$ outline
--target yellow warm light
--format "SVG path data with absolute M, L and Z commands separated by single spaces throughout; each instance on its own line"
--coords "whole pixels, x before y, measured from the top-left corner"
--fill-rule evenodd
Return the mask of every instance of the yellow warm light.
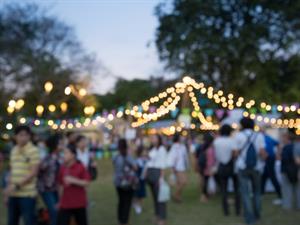
M 60 105 L 60 108 L 62 112 L 66 112 L 68 108 L 68 106 L 66 102 L 62 102 Z
M 48 110 L 51 112 L 55 112 L 56 108 L 56 106 L 52 104 L 48 106 Z
M 79 91 L 79 95 L 82 97 L 84 97 L 87 93 L 86 89 L 82 88 L 80 88 Z
M 24 106 L 25 102 L 23 99 L 18 99 L 20 100 L 17 100 L 15 108 L 18 110 L 19 110 Z
M 268 105 L 264 102 L 262 102 L 260 105 L 261 108 L 264 108 Z
M 40 120 L 35 120 L 34 123 L 37 127 L 38 126 L 40 125 Z
M 54 121 L 53 120 L 49 120 L 48 123 L 49 126 L 53 126 L 54 125 Z
M 44 107 L 42 105 L 38 105 L 36 108 L 36 111 L 39 116 L 43 114 L 44 110 Z
M 13 113 L 15 109 L 12 107 L 8 106 L 7 108 L 7 112 L 10 114 L 12 114 Z
M 267 105 L 266 108 L 267 111 L 270 111 L 272 109 L 271 105 Z
M 93 106 L 88 106 L 84 107 L 84 113 L 87 115 L 93 115 L 95 112 L 95 107 Z
M 22 124 L 26 123 L 26 118 L 22 117 L 23 118 L 20 118 L 19 122 Z
M 49 81 L 44 84 L 44 88 L 47 93 L 50 93 L 53 89 L 53 84 Z

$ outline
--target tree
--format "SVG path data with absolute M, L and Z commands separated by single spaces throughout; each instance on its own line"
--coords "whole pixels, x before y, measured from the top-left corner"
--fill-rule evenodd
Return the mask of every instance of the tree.
M 283 0 L 213 0 L 209 1 L 203 0 L 173 0 L 171 4 L 162 3 L 157 6 L 156 12 L 159 22 L 156 35 L 156 44 L 161 60 L 165 61 L 167 69 L 191 75 L 198 79 L 229 92 L 233 92 L 257 99 L 271 100 L 275 102 L 283 101 L 299 101 L 300 75 L 300 53 L 299 49 L 300 31 L 300 20 L 299 15 L 300 1 Z
M 29 104 L 25 104 L 26 110 L 28 114 L 33 115 L 36 104 L 58 104 L 65 99 L 64 90 L 67 85 L 81 82 L 83 75 L 90 74 L 95 68 L 95 62 L 93 58 L 83 50 L 72 28 L 52 16 L 46 11 L 33 4 L 8 4 L 0 7 L 0 101 L 1 105 L 7 105 L 8 97 L 24 97 Z M 54 90 L 47 96 L 45 96 L 44 89 L 44 82 L 51 81 L 54 85 Z M 68 115 L 71 116 L 77 115 L 82 112 L 77 106 L 70 106 L 75 110 L 69 111 Z M 79 101 L 70 100 L 70 103 L 80 105 Z M 3 112 L 6 107 L 1 107 Z

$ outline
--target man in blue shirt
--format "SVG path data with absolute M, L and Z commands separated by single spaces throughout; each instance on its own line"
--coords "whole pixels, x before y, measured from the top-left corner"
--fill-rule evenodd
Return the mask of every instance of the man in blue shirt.
M 268 154 L 265 164 L 264 170 L 262 176 L 262 184 L 261 182 L 262 188 L 262 194 L 264 194 L 267 180 L 270 179 L 274 187 L 278 197 L 278 199 L 274 201 L 274 204 L 281 204 L 281 189 L 278 180 L 276 176 L 275 168 L 276 156 L 276 148 L 279 144 L 279 142 L 271 137 L 265 133 L 264 134 L 266 150 Z

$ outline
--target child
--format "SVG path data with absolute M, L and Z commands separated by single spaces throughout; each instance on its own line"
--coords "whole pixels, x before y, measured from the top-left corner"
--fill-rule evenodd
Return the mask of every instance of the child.
M 70 146 L 64 149 L 64 165 L 60 169 L 58 177 L 58 181 L 60 186 L 60 196 L 59 209 L 57 221 L 57 225 L 63 225 L 70 224 L 71 217 L 74 217 L 76 224 L 84 225 L 88 225 L 87 218 L 87 214 L 86 210 L 87 206 L 87 199 L 86 188 L 88 185 L 90 180 L 88 171 L 87 171 L 82 163 L 77 160 L 76 153 L 76 149 L 74 146 Z
M 145 173 L 145 168 L 147 161 L 147 152 L 144 148 L 143 146 L 139 146 L 136 153 L 137 157 L 137 167 L 138 165 L 137 175 L 139 179 L 139 183 L 137 191 L 136 189 L 135 198 L 134 207 L 136 214 L 141 214 L 142 212 L 142 206 L 143 200 L 146 196 L 146 191 L 145 176 L 144 171 Z

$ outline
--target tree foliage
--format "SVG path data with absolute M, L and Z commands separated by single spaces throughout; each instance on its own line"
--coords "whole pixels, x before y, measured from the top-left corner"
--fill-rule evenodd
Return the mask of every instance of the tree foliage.
M 272 100 L 273 102 L 286 101 L 299 101 L 300 75 L 300 19 L 299 15 L 300 5 L 300 0 L 211 0 L 173 0 L 169 3 L 163 2 L 157 6 L 156 12 L 159 22 L 156 35 L 156 44 L 161 60 L 165 61 L 168 69 L 182 73 L 189 74 L 216 87 L 258 99 Z
M 65 99 L 64 92 L 64 88 L 71 83 L 77 83 L 82 79 L 82 75 L 88 74 L 96 67 L 92 57 L 83 50 L 72 28 L 67 25 L 34 4 L 6 4 L 0 8 L 0 104 L 7 105 L 8 98 L 15 97 L 24 97 L 29 104 L 25 104 L 28 113 L 32 115 L 36 104 L 57 104 Z M 46 97 L 44 90 L 44 82 L 51 81 L 54 85 L 54 90 Z M 68 112 L 73 115 L 78 113 L 78 109 Z M 71 100 L 69 101 L 80 105 L 78 101 Z

